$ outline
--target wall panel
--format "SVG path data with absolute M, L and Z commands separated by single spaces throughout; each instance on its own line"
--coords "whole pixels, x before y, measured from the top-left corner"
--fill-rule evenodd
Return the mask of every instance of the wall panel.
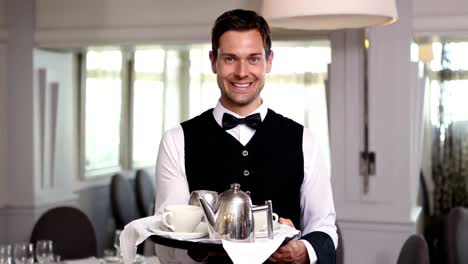
M 447 0 L 443 1 L 437 0 L 414 0 L 414 14 L 413 25 L 415 36 L 435 35 L 448 36 L 451 38 L 455 35 L 459 35 L 468 36 L 468 1 L 462 0 Z
M 8 153 L 7 148 L 7 125 L 8 109 L 7 102 L 8 104 L 7 95 L 8 97 L 6 86 L 6 76 L 5 72 L 6 64 L 6 46 L 0 43 L 0 208 L 4 207 L 8 202 L 8 173 L 7 162 L 6 162 Z
M 53 47 L 71 47 L 102 44 L 123 44 L 161 42 L 167 41 L 186 42 L 208 41 L 211 27 L 216 17 L 226 10 L 237 8 L 241 8 L 259 10 L 260 0 L 251 1 L 243 0 L 230 1 L 202 0 L 198 1 L 184 0 L 173 1 L 155 0 L 137 0 L 133 1 L 119 0 L 103 0 L 99 1 L 87 0 L 74 1 L 70 0 L 38 0 L 36 4 L 36 41 L 40 46 Z

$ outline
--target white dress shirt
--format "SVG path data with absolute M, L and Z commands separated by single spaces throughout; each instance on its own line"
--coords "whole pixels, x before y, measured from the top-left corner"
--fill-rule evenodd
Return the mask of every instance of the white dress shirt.
M 301 215 L 301 230 L 303 235 L 315 231 L 321 231 L 327 233 L 332 239 L 336 249 L 337 243 L 337 236 L 335 222 L 336 218 L 330 180 L 330 170 L 329 163 L 325 157 L 322 144 L 310 129 L 304 127 L 303 138 L 304 177 L 301 189 L 300 199 Z M 156 214 L 160 214 L 165 206 L 172 204 L 187 204 L 190 196 L 188 183 L 185 170 L 184 136 L 182 127 L 179 125 L 165 133 L 161 141 L 156 166 Z M 226 131 L 245 146 L 255 133 L 253 129 L 243 124 Z M 225 108 L 219 101 L 212 113 L 216 121 L 221 127 L 223 114 L 228 113 L 238 118 L 243 117 Z M 316 263 L 317 259 L 316 253 L 309 242 L 302 240 L 305 245 L 309 255 L 310 263 Z M 250 114 L 260 113 L 263 122 L 267 112 L 267 108 L 263 102 L 260 107 Z

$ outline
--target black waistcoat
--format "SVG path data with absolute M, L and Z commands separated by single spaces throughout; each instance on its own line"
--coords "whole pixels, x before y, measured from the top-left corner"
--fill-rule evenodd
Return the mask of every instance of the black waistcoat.
M 216 123 L 211 109 L 192 119 L 182 123 L 185 141 L 185 161 L 186 173 L 190 191 L 202 189 L 214 190 L 220 193 L 228 189 L 231 183 L 240 183 L 242 191 L 250 191 L 253 204 L 264 204 L 265 200 L 272 200 L 274 211 L 281 217 L 291 219 L 297 228 L 300 229 L 300 190 L 304 175 L 304 166 L 302 146 L 303 134 L 303 126 L 270 110 L 261 125 L 245 147 Z

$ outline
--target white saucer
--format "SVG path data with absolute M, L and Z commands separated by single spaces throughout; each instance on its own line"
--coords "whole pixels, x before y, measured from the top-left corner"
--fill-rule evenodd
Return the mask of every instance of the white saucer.
M 160 222 L 158 222 L 156 226 L 157 227 L 153 227 L 149 228 L 150 231 L 157 235 L 173 238 L 173 239 L 186 240 L 201 238 L 206 237 L 208 234 L 208 227 L 206 223 L 202 222 L 200 224 L 196 229 L 195 231 L 191 233 L 183 232 L 175 232 L 163 230 L 162 229 Z
M 263 238 L 268 237 L 268 232 L 267 230 L 263 230 L 261 231 L 256 231 L 255 233 L 255 237 L 259 238 Z M 278 222 L 273 222 L 273 232 L 275 233 L 281 229 L 281 224 L 277 223 Z

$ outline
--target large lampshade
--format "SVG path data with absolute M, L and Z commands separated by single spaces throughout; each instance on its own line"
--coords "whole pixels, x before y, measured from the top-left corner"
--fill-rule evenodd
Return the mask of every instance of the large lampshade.
M 263 0 L 262 14 L 268 22 L 271 27 L 294 29 L 317 30 L 328 30 L 352 28 L 361 28 L 370 26 L 391 24 L 397 20 L 397 12 L 395 0 Z

